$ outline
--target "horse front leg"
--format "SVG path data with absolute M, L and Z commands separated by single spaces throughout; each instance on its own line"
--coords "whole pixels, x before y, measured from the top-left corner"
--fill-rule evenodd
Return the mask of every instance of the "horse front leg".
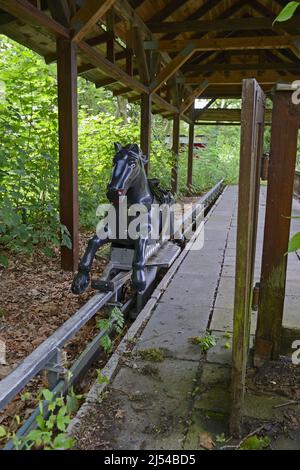
M 78 272 L 74 278 L 71 289 L 74 294 L 78 295 L 83 293 L 87 288 L 90 282 L 90 273 L 95 256 L 99 248 L 109 242 L 109 239 L 101 239 L 96 235 L 89 240 L 87 248 L 84 255 L 79 264 Z
M 136 240 L 135 244 L 134 257 L 132 267 L 133 267 L 132 280 L 133 284 L 135 288 L 139 293 L 145 291 L 147 283 L 146 280 L 145 268 L 146 260 L 146 250 L 148 243 L 148 238 L 140 238 Z

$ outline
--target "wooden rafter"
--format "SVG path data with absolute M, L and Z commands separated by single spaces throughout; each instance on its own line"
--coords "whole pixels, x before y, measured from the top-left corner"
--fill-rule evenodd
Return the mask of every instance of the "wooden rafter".
M 197 84 L 202 81 L 206 78 L 210 85 L 240 85 L 243 79 L 247 78 L 243 72 L 235 72 L 228 75 L 224 73 L 217 72 L 208 77 L 198 76 L 190 77 L 186 77 L 186 83 L 191 84 Z M 279 81 L 286 83 L 288 83 L 297 79 L 297 75 L 289 73 L 282 75 L 272 71 L 267 72 L 259 73 L 251 73 L 251 78 L 256 78 L 259 83 L 267 85 L 272 85 Z
M 75 30 L 76 31 L 73 37 L 73 41 L 77 43 L 83 39 L 93 28 L 103 15 L 111 8 L 115 1 L 116 0 L 85 0 L 84 4 L 72 18 L 71 23 Z
M 193 93 L 187 97 L 181 105 L 180 108 L 181 113 L 183 113 L 187 111 L 194 102 L 206 89 L 209 85 L 209 81 L 205 80 L 193 91 Z
M 211 51 L 240 50 L 249 49 L 247 50 L 268 49 L 283 49 L 291 47 L 295 41 L 300 41 L 300 35 L 295 36 L 262 36 L 234 38 L 191 39 L 175 40 L 171 40 L 145 41 L 145 49 L 165 51 L 179 51 L 190 45 L 190 47 L 194 46 L 195 50 L 202 51 Z
M 160 71 L 160 72 L 150 86 L 152 92 L 156 91 L 171 77 L 175 74 L 178 70 L 193 54 L 195 49 L 193 45 L 187 44 L 187 46 L 181 51 L 179 53 L 164 69 Z
M 97 51 L 87 44 L 82 41 L 79 43 L 79 47 L 85 54 L 93 64 L 97 67 L 101 68 L 101 70 L 110 76 L 123 83 L 132 89 L 142 93 L 148 93 L 148 87 L 131 77 L 125 72 L 114 64 L 109 61 Z
M 70 38 L 69 30 L 46 14 L 38 9 L 26 0 L 0 0 L 0 8 L 1 8 L 8 13 L 22 20 L 30 23 L 34 25 L 38 24 L 44 27 L 48 32 L 57 37 L 61 37 Z
M 271 70 L 284 71 L 299 70 L 300 66 L 300 62 L 295 63 L 289 62 L 272 62 L 250 63 L 231 63 L 233 64 L 224 63 L 212 62 L 214 63 L 194 64 L 188 64 L 182 67 L 182 72 L 206 73 L 220 71 L 222 72 L 255 70 L 260 71 Z
M 141 34 L 140 29 L 134 26 L 132 31 L 133 35 L 133 49 L 136 56 L 139 72 L 140 78 L 142 82 L 143 83 L 149 85 L 150 79 L 149 65 L 148 62 L 146 54 L 144 49 L 143 42 Z
M 259 17 L 251 18 L 218 19 L 209 21 L 191 21 L 163 22 L 150 22 L 146 23 L 152 33 L 160 33 L 171 32 L 179 34 L 186 32 L 207 32 L 234 31 L 265 30 L 263 29 L 278 30 L 278 25 L 274 24 L 274 18 L 270 17 L 266 18 Z M 284 26 L 285 29 L 300 28 L 300 17 L 294 17 L 294 18 L 286 22 Z
M 203 111 L 203 109 L 195 110 L 195 122 L 206 121 L 216 121 L 240 122 L 241 118 L 241 109 L 231 109 L 215 108 L 213 109 L 207 109 Z M 272 118 L 272 110 L 266 110 L 266 115 L 265 117 L 266 121 L 271 122 Z

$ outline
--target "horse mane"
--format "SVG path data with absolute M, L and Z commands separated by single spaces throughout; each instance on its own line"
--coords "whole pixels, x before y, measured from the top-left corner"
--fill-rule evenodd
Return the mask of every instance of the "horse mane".
M 127 154 L 134 159 L 140 161 L 144 166 L 148 161 L 146 155 L 144 155 L 140 148 L 137 144 L 128 144 L 124 147 L 119 143 L 115 143 L 115 147 L 116 153 L 115 158 L 120 152 L 123 156 Z

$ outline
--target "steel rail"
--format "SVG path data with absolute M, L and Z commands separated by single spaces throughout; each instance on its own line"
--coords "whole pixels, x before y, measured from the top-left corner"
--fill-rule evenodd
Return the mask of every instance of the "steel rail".
M 59 351 L 99 310 L 109 302 L 116 293 L 116 291 L 96 294 L 70 318 L 28 356 L 23 361 L 19 366 L 5 378 L 0 381 L 0 411 L 28 384 L 28 382 L 43 370 L 48 369 L 56 358 Z M 222 190 L 225 180 L 221 180 L 208 192 L 199 199 L 197 206 L 203 205 L 203 211 L 210 206 L 213 200 L 215 200 Z M 92 345 L 95 353 L 95 348 L 100 350 L 100 343 L 96 346 L 96 337 L 90 344 L 71 368 L 70 372 L 74 374 L 72 381 L 75 381 L 82 368 L 88 364 L 87 356 L 85 356 L 85 363 L 82 362 L 84 356 Z M 120 273 L 113 279 L 118 281 L 118 289 L 124 285 L 131 275 L 131 271 Z M 62 387 L 59 380 L 53 391 L 58 387 Z M 188 217 L 192 217 L 190 212 L 183 221 L 184 224 Z M 66 384 L 66 380 L 61 382 Z M 70 385 L 70 380 L 67 384 Z M 91 358 L 92 354 L 88 356 Z

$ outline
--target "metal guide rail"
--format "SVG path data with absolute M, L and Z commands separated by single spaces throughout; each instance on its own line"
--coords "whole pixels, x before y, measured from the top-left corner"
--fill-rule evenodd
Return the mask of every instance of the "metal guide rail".
M 14 370 L 5 378 L 0 381 L 0 411 L 4 408 L 28 383 L 42 371 L 47 371 L 49 388 L 58 393 L 63 392 L 79 378 L 95 358 L 95 354 L 101 349 L 100 342 L 101 337 L 110 332 L 113 326 L 113 320 L 107 330 L 102 330 L 87 347 L 69 370 L 65 369 L 61 361 L 61 350 L 65 345 L 100 309 L 106 305 L 116 305 L 117 293 L 131 277 L 131 270 L 119 272 L 112 280 L 112 290 L 96 294 L 54 333 L 39 346 Z M 168 267 L 173 263 L 182 250 L 175 245 L 168 242 L 163 243 L 151 252 L 147 264 L 149 266 L 164 266 L 162 259 L 164 251 L 168 253 L 169 259 Z M 221 180 L 215 187 L 199 199 L 197 203 L 203 206 L 202 214 L 217 198 L 224 188 L 224 180 Z M 121 306 L 121 312 L 126 313 L 132 306 L 134 299 L 132 298 Z M 23 433 L 29 429 L 36 414 L 34 413 L 23 426 Z M 176 249 L 170 247 L 172 244 Z

